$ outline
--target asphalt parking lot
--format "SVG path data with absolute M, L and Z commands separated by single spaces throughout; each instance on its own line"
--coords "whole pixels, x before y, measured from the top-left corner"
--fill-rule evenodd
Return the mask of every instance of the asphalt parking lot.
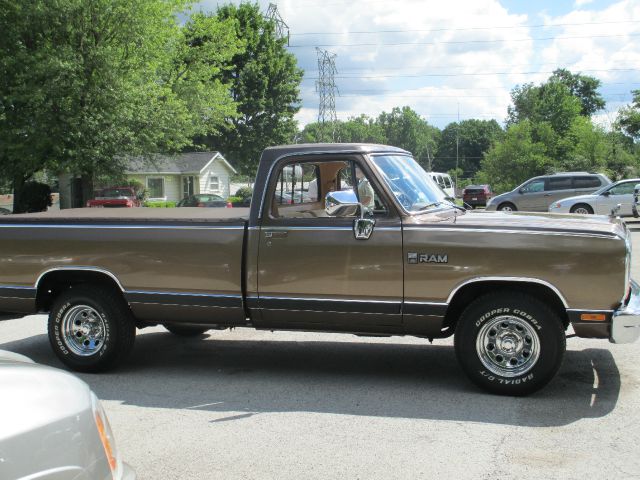
M 542 391 L 525 399 L 487 395 L 470 384 L 457 364 L 450 339 L 434 343 L 412 338 L 364 339 L 349 335 L 257 332 L 245 329 L 217 332 L 195 339 L 180 339 L 158 327 L 141 331 L 129 364 L 114 373 L 81 376 L 103 400 L 123 456 L 142 479 L 411 479 L 416 478 L 531 479 L 640 479 L 640 344 L 614 345 L 602 340 L 570 339 L 563 366 L 554 381 Z M 48 346 L 45 315 L 0 321 L 0 348 L 24 354 L 41 363 L 62 367 Z M 634 278 L 640 278 L 640 225 L 634 236 Z

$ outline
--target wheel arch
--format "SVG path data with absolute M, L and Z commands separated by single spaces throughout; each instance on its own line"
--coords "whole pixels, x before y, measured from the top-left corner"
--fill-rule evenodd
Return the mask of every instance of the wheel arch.
M 59 294 L 75 285 L 84 284 L 97 285 L 105 287 L 122 294 L 124 290 L 123 286 L 115 275 L 107 270 L 91 267 L 58 267 L 47 270 L 40 274 L 34 285 L 36 289 L 36 305 L 37 311 L 48 311 L 55 299 Z
M 509 290 L 527 293 L 550 306 L 561 318 L 565 329 L 569 326 L 569 321 L 567 310 L 569 308 L 566 300 L 558 288 L 550 283 L 543 280 L 532 278 L 498 277 L 484 277 L 466 281 L 457 286 L 450 294 L 447 301 L 448 306 L 443 323 L 443 329 L 448 334 L 452 334 L 455 330 L 456 325 L 460 316 L 468 304 L 482 295 L 499 290 Z

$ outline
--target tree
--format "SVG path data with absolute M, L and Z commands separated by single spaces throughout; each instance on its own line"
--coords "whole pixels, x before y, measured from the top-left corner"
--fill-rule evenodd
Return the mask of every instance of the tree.
M 537 142 L 533 139 L 533 126 L 531 120 L 524 120 L 516 124 L 512 125 L 507 129 L 504 139 L 490 148 L 482 162 L 482 169 L 478 174 L 478 181 L 482 183 L 491 184 L 494 190 L 498 192 L 511 190 L 525 180 L 531 177 L 548 173 L 554 169 L 556 163 L 548 155 L 545 143 Z
M 498 123 L 494 120 L 489 121 L 473 119 L 460 121 L 460 123 L 454 122 L 447 125 L 442 132 L 437 150 L 438 154 L 435 159 L 434 170 L 446 172 L 456 167 L 456 153 L 459 160 L 458 167 L 462 172 L 460 176 L 473 177 L 479 169 L 482 158 L 492 145 L 503 137 L 504 132 Z
M 382 112 L 378 118 L 377 122 L 383 132 L 388 144 L 410 151 L 421 165 L 427 169 L 432 170 L 432 159 L 436 155 L 440 132 L 436 127 L 431 126 L 414 111 L 409 107 L 394 107 L 390 113 Z
M 298 128 L 293 116 L 299 111 L 299 88 L 303 73 L 297 66 L 296 57 L 285 49 L 286 39 L 277 39 L 274 21 L 266 19 L 260 11 L 258 4 L 242 3 L 238 6 L 231 4 L 219 8 L 213 19 L 234 21 L 237 37 L 244 41 L 244 49 L 229 59 L 220 75 L 221 82 L 230 84 L 232 98 L 237 102 L 238 116 L 227 117 L 229 127 L 224 132 L 201 139 L 205 144 L 223 152 L 238 168 L 241 173 L 251 175 L 255 173 L 261 150 L 270 145 L 292 142 Z
M 388 143 L 381 126 L 373 119 L 363 114 L 357 117 L 353 117 L 346 121 L 336 121 L 335 128 L 338 136 L 343 143 L 377 143 L 381 144 Z M 299 142 L 306 143 L 313 143 L 317 142 L 321 135 L 320 123 L 315 122 L 307 124 L 301 132 L 296 137 Z
M 233 104 L 220 88 L 204 92 L 202 84 L 206 69 L 179 55 L 185 41 L 175 16 L 187 5 L 185 0 L 136 0 L 133 4 L 125 0 L 67 0 L 16 2 L 0 0 L 0 114 L 0 163 L 12 176 L 16 205 L 21 205 L 20 197 L 23 184 L 38 170 L 66 171 L 83 175 L 84 197 L 91 195 L 92 178 L 97 174 L 115 174 L 123 170 L 124 159 L 129 155 L 151 155 L 155 153 L 175 151 L 189 144 L 193 136 L 215 129 L 221 118 L 217 113 L 220 109 L 227 114 L 233 111 Z
M 581 110 L 580 114 L 584 116 L 589 117 L 605 107 L 605 101 L 597 91 L 601 84 L 600 80 L 593 77 L 579 74 L 574 74 L 566 69 L 556 69 L 548 80 L 551 82 L 559 82 L 565 85 L 573 96 L 579 99 L 581 103 Z
M 627 135 L 635 140 L 640 140 L 640 90 L 633 90 L 633 99 L 632 104 L 620 110 L 618 116 L 616 123 L 616 127 Z

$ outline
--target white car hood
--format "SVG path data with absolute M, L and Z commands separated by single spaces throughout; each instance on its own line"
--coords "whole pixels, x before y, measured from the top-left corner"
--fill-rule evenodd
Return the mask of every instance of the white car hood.
M 91 392 L 87 384 L 73 375 L 62 370 L 37 364 L 24 356 L 0 350 L 0 384 L 3 390 L 0 399 L 0 441 L 40 427 L 78 414 L 92 408 Z

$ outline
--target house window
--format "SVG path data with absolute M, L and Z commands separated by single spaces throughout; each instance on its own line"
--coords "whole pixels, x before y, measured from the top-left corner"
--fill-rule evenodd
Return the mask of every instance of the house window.
M 220 189 L 220 184 L 219 177 L 217 176 L 211 176 L 209 180 L 209 187 L 211 191 L 219 191 Z
M 156 178 L 147 178 L 147 186 L 149 198 L 165 198 L 164 191 L 164 177 L 158 177 Z

